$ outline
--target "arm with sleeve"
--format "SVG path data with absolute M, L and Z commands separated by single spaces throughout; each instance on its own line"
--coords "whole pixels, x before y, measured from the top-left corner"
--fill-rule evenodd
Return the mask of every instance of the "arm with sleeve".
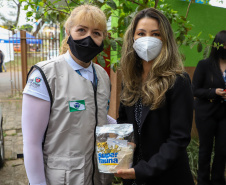
M 111 116 L 107 115 L 107 124 L 117 124 L 117 121 L 113 118 Z
M 172 166 L 181 154 L 185 152 L 186 148 L 190 141 L 190 133 L 192 124 L 193 114 L 193 96 L 191 90 L 191 86 L 189 77 L 184 78 L 179 76 L 176 81 L 173 88 L 169 90 L 168 94 L 169 108 L 169 114 L 170 134 L 168 138 L 165 143 L 163 143 L 159 149 L 159 152 L 152 156 L 148 161 L 142 160 L 136 165 L 134 167 L 137 179 L 140 180 L 146 179 L 154 176 L 159 175 L 164 172 Z
M 213 78 L 212 75 L 214 74 L 210 73 L 207 67 L 207 61 L 205 60 L 200 60 L 195 70 L 193 77 L 192 84 L 192 88 L 194 96 L 198 98 L 205 99 L 212 99 L 217 97 L 217 96 L 216 92 L 215 94 L 216 88 L 210 88 L 204 87 L 204 83 L 206 79 Z
M 23 142 L 24 146 L 23 150 L 24 154 L 24 162 L 28 178 L 31 185 L 46 185 L 45 175 L 44 170 L 44 166 L 42 148 L 42 142 L 45 131 L 48 124 L 50 109 L 50 102 L 25 94 L 23 95 L 22 116 L 22 122 Z
M 44 170 L 43 154 L 42 149 L 42 143 L 45 131 L 47 127 L 49 118 L 50 110 L 50 102 L 49 97 L 46 86 L 43 80 L 39 71 L 35 70 L 29 77 L 28 82 L 24 90 L 23 94 L 22 117 L 22 124 L 23 140 L 24 148 L 23 146 L 24 158 L 24 162 L 28 178 L 31 185 L 46 185 L 46 182 Z

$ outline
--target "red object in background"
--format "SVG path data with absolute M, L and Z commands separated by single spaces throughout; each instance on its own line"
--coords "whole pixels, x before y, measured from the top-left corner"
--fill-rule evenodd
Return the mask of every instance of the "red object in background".
M 222 91 L 226 92 L 226 89 L 225 89 Z
M 20 52 L 21 50 L 21 46 L 19 45 L 15 45 L 13 48 L 15 52 Z

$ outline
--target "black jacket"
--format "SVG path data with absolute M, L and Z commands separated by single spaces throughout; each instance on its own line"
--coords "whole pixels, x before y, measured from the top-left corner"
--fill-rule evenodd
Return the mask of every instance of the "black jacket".
M 143 107 L 142 113 L 141 130 L 141 136 L 139 137 L 137 130 L 137 126 L 135 122 L 134 110 L 134 106 L 129 107 L 120 104 L 118 123 L 133 123 L 134 127 L 135 141 L 137 147 L 141 141 L 142 145 L 143 161 L 142 159 L 137 165 L 134 160 L 134 167 L 137 180 L 142 183 L 146 182 L 146 185 L 164 185 L 168 184 L 179 185 L 192 185 L 194 184 L 192 176 L 190 171 L 186 148 L 190 141 L 190 134 L 193 116 L 193 98 L 189 76 L 185 73 L 185 77 L 178 76 L 173 87 L 166 92 L 166 101 L 162 107 L 152 111 L 149 107 Z M 123 184 L 131 184 L 131 180 L 127 180 Z M 138 154 L 137 150 L 135 150 L 134 157 L 135 159 Z
M 225 83 L 219 66 L 215 62 L 208 58 L 208 59 L 203 60 L 199 61 L 199 62 L 195 70 L 192 82 L 192 87 L 195 98 L 196 96 L 195 103 L 196 114 L 198 114 L 204 118 L 214 115 L 224 103 L 223 98 L 215 93 L 216 89 L 216 88 L 220 88 L 225 89 Z

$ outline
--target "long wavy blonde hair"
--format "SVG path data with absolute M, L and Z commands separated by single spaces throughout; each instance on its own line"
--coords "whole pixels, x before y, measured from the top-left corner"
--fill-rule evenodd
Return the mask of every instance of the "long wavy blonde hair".
M 84 4 L 74 8 L 70 15 L 66 21 L 64 25 L 65 29 L 69 31 L 71 28 L 75 26 L 80 24 L 82 22 L 86 22 L 89 26 L 97 25 L 98 28 L 103 31 L 105 37 L 107 33 L 107 22 L 106 17 L 103 11 L 99 8 L 93 5 L 89 4 Z M 66 53 L 69 48 L 68 44 L 67 43 L 68 39 L 68 35 L 67 34 L 62 43 L 60 51 L 60 54 L 62 54 Z
M 148 8 L 139 12 L 133 19 L 125 34 L 122 49 L 122 54 L 120 62 L 120 68 L 122 75 L 123 83 L 123 87 L 121 95 L 121 100 L 123 104 L 129 106 L 133 106 L 137 102 L 139 98 L 142 98 L 142 103 L 147 106 L 152 110 L 159 108 L 165 101 L 165 94 L 168 89 L 172 87 L 175 82 L 177 73 L 183 76 L 184 68 L 173 33 L 171 26 L 167 18 L 159 11 L 153 8 Z M 136 53 L 133 47 L 134 39 L 134 34 L 139 20 L 146 17 L 155 19 L 158 21 L 160 33 L 163 45 L 160 53 L 157 58 L 154 59 L 151 69 L 145 82 L 142 83 L 142 79 L 143 67 L 141 60 Z

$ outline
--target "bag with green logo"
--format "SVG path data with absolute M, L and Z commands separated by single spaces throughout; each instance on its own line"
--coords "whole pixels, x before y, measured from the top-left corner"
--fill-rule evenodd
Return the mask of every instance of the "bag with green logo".
M 103 173 L 115 173 L 120 169 L 126 169 L 130 168 L 132 164 L 134 148 L 135 144 L 134 145 L 133 125 L 131 124 L 107 124 L 109 125 L 97 126 L 96 129 L 96 151 L 99 171 Z

